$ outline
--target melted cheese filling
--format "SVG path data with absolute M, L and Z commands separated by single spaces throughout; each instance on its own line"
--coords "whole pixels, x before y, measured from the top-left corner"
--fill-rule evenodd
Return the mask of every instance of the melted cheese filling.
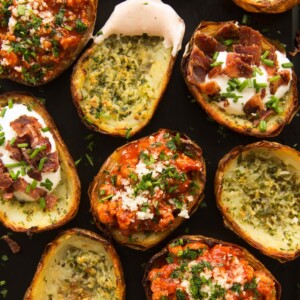
M 271 95 L 270 88 L 270 84 L 269 79 L 273 76 L 269 77 L 265 68 L 263 64 L 257 67 L 260 71 L 261 75 L 259 72 L 255 72 L 255 76 L 250 79 L 252 82 L 255 78 L 258 83 L 266 83 L 269 85 L 265 88 L 266 90 L 266 96 L 262 99 L 265 104 L 270 101 L 270 97 L 274 96 L 279 99 L 283 98 L 290 88 L 291 80 L 292 76 L 292 72 L 291 68 L 282 68 L 282 64 L 290 63 L 289 59 L 285 55 L 278 51 L 276 51 L 277 60 L 279 68 L 277 71 L 288 70 L 290 74 L 290 82 L 286 85 L 280 85 L 275 94 Z M 226 111 L 227 113 L 237 115 L 245 115 L 243 108 L 247 101 L 251 99 L 256 93 L 257 95 L 256 89 L 252 83 L 252 87 L 247 86 L 242 92 L 237 91 L 239 90 L 234 90 L 234 94 L 238 97 L 241 97 L 237 100 L 234 98 L 226 98 L 226 105 L 224 105 L 224 101 L 215 101 L 214 103 Z M 228 93 L 228 82 L 231 78 L 226 75 L 218 75 L 210 79 L 207 73 L 205 80 L 205 83 L 213 81 L 217 83 L 220 88 L 220 94 L 224 93 Z M 226 61 L 228 53 L 229 52 L 223 51 L 219 53 L 215 63 L 222 63 L 222 69 L 224 69 L 226 65 Z M 237 78 L 240 82 L 244 82 L 248 78 L 242 77 Z
M 172 56 L 176 56 L 177 52 L 180 50 L 185 29 L 184 21 L 180 18 L 171 6 L 165 4 L 159 0 L 150 0 L 146 1 L 142 0 L 127 0 L 116 6 L 114 11 L 100 32 L 103 33 L 95 38 L 95 43 L 101 43 L 112 34 L 130 36 L 139 36 L 145 34 L 152 36 L 164 37 L 164 44 L 165 48 L 172 48 Z
M 1 131 L 4 135 L 5 141 L 0 147 L 0 151 L 1 159 L 4 165 L 18 163 L 18 161 L 10 157 L 11 152 L 5 149 L 6 145 L 13 139 L 17 137 L 16 133 L 10 125 L 10 121 L 11 122 L 17 119 L 21 116 L 24 115 L 36 118 L 42 126 L 42 128 L 46 128 L 47 126 L 45 122 L 41 116 L 33 110 L 29 110 L 27 106 L 22 104 L 12 104 L 14 105 L 10 108 L 7 106 L 2 109 L 6 113 L 0 117 L 0 125 Z M 61 171 L 60 166 L 56 172 L 41 172 L 42 180 L 38 182 L 37 187 L 41 188 L 49 192 L 45 187 L 40 185 L 42 183 L 46 181 L 51 181 L 52 185 L 51 190 L 54 190 L 59 183 L 61 179 Z M 56 151 L 56 144 L 53 135 L 49 130 L 45 132 L 41 131 L 41 136 L 48 138 L 51 145 L 51 151 L 54 152 Z M 19 178 L 23 178 L 28 184 L 33 184 L 34 179 L 26 175 L 22 176 L 22 166 L 18 166 L 11 169 L 15 174 L 20 172 Z M 32 201 L 31 197 L 25 193 L 21 192 L 14 192 L 14 196 L 19 200 L 26 201 Z

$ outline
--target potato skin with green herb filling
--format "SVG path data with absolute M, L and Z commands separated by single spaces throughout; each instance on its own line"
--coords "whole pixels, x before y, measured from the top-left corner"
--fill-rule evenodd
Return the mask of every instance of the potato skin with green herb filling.
M 225 225 L 264 254 L 283 262 L 295 259 L 300 255 L 300 209 L 299 200 L 300 178 L 300 153 L 293 148 L 272 142 L 263 141 L 245 146 L 240 146 L 235 148 L 220 160 L 215 179 L 215 192 L 218 206 L 223 216 Z
M 125 285 L 122 268 L 118 255 L 112 245 L 102 237 L 90 231 L 76 228 L 61 233 L 56 239 L 47 246 L 39 263 L 32 282 L 25 295 L 24 300 L 72 299 L 83 299 L 96 300 L 100 299 L 125 300 Z
M 286 11 L 299 4 L 299 0 L 234 0 L 232 1 L 245 10 L 250 12 L 263 13 L 268 13 L 272 14 L 279 13 Z
M 195 31 L 184 53 L 181 65 L 183 76 L 190 91 L 202 107 L 213 120 L 232 130 L 242 134 L 259 137 L 268 137 L 277 136 L 292 119 L 298 109 L 297 79 L 292 65 L 285 56 L 285 51 L 279 42 L 271 41 L 266 38 L 257 31 L 247 26 L 240 25 L 236 22 L 210 22 L 202 21 Z
M 125 137 L 132 136 L 146 126 L 152 117 L 158 105 L 167 86 L 175 60 L 172 54 L 172 48 L 166 48 L 163 44 L 163 38 L 144 35 L 140 36 L 120 36 L 112 35 L 99 44 L 94 43 L 82 56 L 74 68 L 71 81 L 71 90 L 74 103 L 84 124 L 89 128 L 102 133 Z
M 226 299 L 253 299 L 251 298 L 260 299 L 279 300 L 281 293 L 281 286 L 268 270 L 253 256 L 245 249 L 237 245 L 219 240 L 198 235 L 198 236 L 187 235 L 181 236 L 173 240 L 164 248 L 152 257 L 148 263 L 144 275 L 143 284 L 147 299 L 152 300 L 185 299 Z
M 176 228 L 197 209 L 202 200 L 206 176 L 205 164 L 200 147 L 193 142 L 184 135 L 165 129 L 161 129 L 156 133 L 125 145 L 117 149 L 105 162 L 91 184 L 89 190 L 92 212 L 97 225 L 102 230 L 113 236 L 116 241 L 129 247 L 140 250 L 145 250 L 160 242 Z
M 46 110 L 43 104 L 36 98 L 27 93 L 17 92 L 11 92 L 0 95 L 0 108 L 10 105 L 10 101 L 12 105 L 21 104 L 27 106 L 28 111 L 32 110 L 38 114 L 44 121 L 47 127 L 47 131 L 51 133 L 55 142 L 58 155 L 59 164 L 61 169 L 61 178 L 59 183 L 54 190 L 49 193 L 58 198 L 53 207 L 49 210 L 37 201 L 28 201 L 22 202 L 14 198 L 9 200 L 5 200 L 2 193 L 0 200 L 0 221 L 7 227 L 13 231 L 21 232 L 34 233 L 53 229 L 63 225 L 73 218 L 76 214 L 78 209 L 80 198 L 80 183 L 73 160 L 56 127 L 53 120 Z

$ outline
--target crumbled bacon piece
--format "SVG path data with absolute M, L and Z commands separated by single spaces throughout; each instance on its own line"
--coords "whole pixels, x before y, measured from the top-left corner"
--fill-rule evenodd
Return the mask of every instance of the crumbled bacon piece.
M 52 209 L 53 209 L 58 200 L 58 197 L 52 194 L 47 194 L 46 197 L 46 205 L 47 209 L 51 210 Z
M 235 24 L 231 22 L 225 24 L 219 29 L 218 30 L 215 35 L 215 38 L 219 40 L 221 39 L 225 39 L 229 38 L 231 39 L 238 38 L 239 32 L 239 27 Z
M 237 53 L 246 55 L 251 57 L 251 61 L 250 63 L 251 65 L 256 64 L 254 65 L 258 66 L 260 65 L 261 49 L 260 47 L 256 45 L 244 46 L 240 44 L 237 44 L 233 46 L 233 50 Z
M 57 151 L 52 153 L 48 153 L 46 157 L 47 159 L 44 164 L 42 171 L 43 172 L 56 172 L 58 170 L 59 166 L 59 160 Z
M 211 82 L 202 83 L 198 85 L 202 93 L 206 94 L 207 95 L 215 95 L 219 93 L 221 89 L 220 88 L 218 84 L 214 81 L 209 81 Z
M 215 67 L 209 71 L 208 76 L 210 79 L 219 75 L 222 73 L 222 65 L 221 67 L 220 65 Z
M 13 181 L 9 174 L 10 173 L 0 173 L 0 191 L 3 191 L 9 188 L 13 183 Z
M 265 109 L 264 104 L 261 98 L 260 94 L 256 94 L 248 100 L 245 104 L 243 108 L 244 111 L 246 115 L 250 115 L 252 113 L 256 113 L 256 114 L 261 112 Z
M 19 178 L 13 182 L 13 190 L 16 192 L 21 192 L 25 193 L 35 201 L 38 201 L 40 198 L 45 196 L 46 195 L 46 191 L 40 188 L 36 188 L 26 192 L 26 189 L 28 184 L 24 179 L 20 178 Z
M 195 45 L 207 55 L 211 56 L 216 50 L 217 49 L 218 41 L 214 38 L 213 37 L 203 33 L 199 32 L 197 32 L 194 38 L 194 41 Z
M 250 46 L 255 45 L 261 48 L 262 44 L 262 35 L 257 31 L 247 26 L 241 26 L 239 32 L 239 36 L 240 44 L 246 46 Z
M 7 235 L 4 235 L 0 238 L 5 241 L 10 248 L 13 253 L 14 254 L 18 253 L 20 250 L 21 249 L 18 243 L 13 240 Z
M 230 77 L 231 78 L 236 78 L 241 77 L 250 78 L 252 77 L 253 71 L 250 65 L 242 61 L 241 58 L 238 57 L 233 61 L 226 65 L 227 66 L 223 69 L 223 73 Z
M 289 82 L 291 78 L 290 79 L 290 75 L 289 71 L 285 70 L 278 72 L 278 75 L 280 75 L 280 78 L 274 81 L 270 82 L 270 91 L 273 96 L 277 91 L 278 89 L 281 85 L 287 85 Z

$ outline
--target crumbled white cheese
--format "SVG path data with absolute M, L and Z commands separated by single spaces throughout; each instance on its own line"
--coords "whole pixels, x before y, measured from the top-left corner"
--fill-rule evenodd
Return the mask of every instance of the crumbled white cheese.
M 136 213 L 137 219 L 142 220 L 152 219 L 154 216 L 154 214 L 149 211 L 151 210 L 147 209 L 145 212 L 139 211 Z

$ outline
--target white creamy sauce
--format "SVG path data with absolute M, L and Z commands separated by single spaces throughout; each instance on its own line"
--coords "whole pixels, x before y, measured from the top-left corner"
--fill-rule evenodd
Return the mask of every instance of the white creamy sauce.
M 14 159 L 10 158 L 11 152 L 7 151 L 5 147 L 9 141 L 18 136 L 9 123 L 19 118 L 20 116 L 25 115 L 36 118 L 43 128 L 47 127 L 45 121 L 39 114 L 34 111 L 29 111 L 26 105 L 20 104 L 13 104 L 12 109 L 7 106 L 3 108 L 7 110 L 6 111 L 3 117 L 0 117 L 1 132 L 5 132 L 5 141 L 1 147 L 0 145 L 0 157 L 4 165 L 14 163 L 18 163 L 18 161 Z M 37 187 L 41 188 L 49 192 L 46 188 L 39 184 L 43 182 L 48 179 L 53 183 L 52 190 L 58 185 L 61 179 L 61 173 L 60 166 L 56 172 L 49 172 L 41 173 L 42 177 L 42 181 L 38 182 Z M 48 138 L 51 145 L 51 152 L 56 152 L 56 144 L 53 136 L 50 131 L 42 132 L 41 130 L 41 135 Z M 32 201 L 33 199 L 29 195 L 22 192 L 15 192 L 14 195 L 17 199 L 25 201 Z M 20 173 L 19 178 L 23 178 L 24 180 L 30 184 L 35 180 L 27 175 L 23 176 Z M 21 167 L 15 167 L 8 170 L 12 170 L 16 174 L 19 170 L 21 173 Z
M 101 43 L 112 34 L 130 36 L 139 36 L 145 33 L 150 36 L 157 36 L 164 37 L 164 46 L 168 48 L 172 47 L 172 56 L 176 56 L 177 53 L 181 48 L 182 41 L 185 30 L 185 26 L 184 21 L 180 18 L 172 7 L 164 3 L 160 0 L 127 0 L 116 6 L 114 11 L 101 30 L 102 34 L 94 38 L 95 43 Z
M 256 93 L 256 89 L 253 87 L 249 88 L 248 86 L 241 92 L 237 91 L 239 90 L 234 90 L 234 94 L 241 97 L 235 103 L 233 98 L 227 98 L 229 106 L 224 106 L 224 102 L 215 102 L 218 106 L 222 108 L 228 113 L 238 115 L 244 115 L 243 107 L 249 99 L 250 100 Z M 251 78 L 251 80 L 256 79 L 257 83 L 267 83 L 269 87 L 266 87 L 266 96 L 262 99 L 264 103 L 269 102 L 271 94 L 268 79 L 269 77 L 265 68 L 262 64 L 258 67 L 261 71 L 261 75 L 256 72 L 256 76 Z M 205 80 L 207 82 L 215 81 L 221 89 L 220 94 L 224 93 L 228 93 L 227 89 L 228 87 L 228 82 L 231 78 L 226 75 L 218 75 L 212 78 L 209 78 L 207 73 Z M 282 63 L 290 63 L 289 59 L 285 55 L 278 51 L 276 51 L 278 66 L 279 66 L 278 71 L 286 70 L 290 72 L 292 78 L 292 72 L 290 68 L 282 68 Z M 281 85 L 273 96 L 274 96 L 280 99 L 288 92 L 290 87 L 291 80 L 288 85 Z M 219 54 L 215 62 L 223 62 L 222 69 L 226 67 L 227 52 L 222 50 Z M 242 82 L 247 78 L 239 77 L 240 82 Z

